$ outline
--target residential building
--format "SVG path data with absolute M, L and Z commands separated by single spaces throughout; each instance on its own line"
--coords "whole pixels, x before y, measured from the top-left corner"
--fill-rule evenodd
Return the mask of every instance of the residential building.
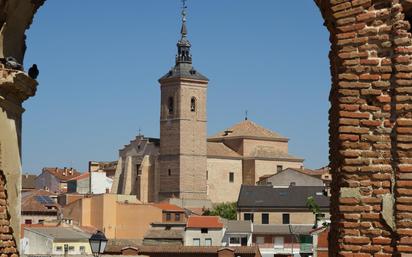
M 225 231 L 224 236 L 222 241 L 222 245 L 231 247 L 236 246 L 251 246 L 252 244 L 252 238 L 253 226 L 251 221 L 233 220 L 228 220 L 224 221 Z
M 184 242 L 186 246 L 221 246 L 225 230 L 224 225 L 219 216 L 189 216 L 187 221 L 185 233 L 185 238 Z
M 190 256 L 203 257 L 261 257 L 260 253 L 259 248 L 250 246 L 248 247 L 240 246 L 242 247 L 232 247 L 210 246 L 142 246 L 140 247 L 132 247 L 124 248 L 122 252 L 123 255 L 136 255 L 138 254 L 146 256 L 155 257 L 186 257 Z
M 89 242 L 91 235 L 82 231 L 66 227 L 24 227 L 24 245 L 22 245 L 22 253 L 26 255 L 63 255 L 66 253 L 69 255 L 88 255 L 92 254 Z
M 67 193 L 90 194 L 100 194 L 109 193 L 111 189 L 113 180 L 112 178 L 107 177 L 105 171 L 89 171 L 71 179 L 68 182 L 68 188 Z
M 235 202 L 242 184 L 253 185 L 265 174 L 278 172 L 286 168 L 303 168 L 303 159 L 290 154 L 288 148 L 289 139 L 275 132 L 265 128 L 247 119 L 207 138 L 207 97 L 208 79 L 195 69 L 192 64 L 191 45 L 187 37 L 186 21 L 184 17 L 182 21 L 181 37 L 177 45 L 178 49 L 174 67 L 159 79 L 161 95 L 160 100 L 160 139 L 148 138 L 140 135 L 119 151 L 119 158 L 112 190 L 113 193 L 135 195 L 143 202 L 155 202 L 170 198 L 184 199 L 181 203 L 186 209 L 189 200 L 198 200 L 196 208 L 206 206 L 208 201 L 213 203 L 230 202 Z
M 24 192 L 34 190 L 36 189 L 35 182 L 37 176 L 36 175 L 28 174 L 24 174 L 20 177 L 22 177 L 22 190 L 20 191 Z
M 126 195 L 102 194 L 100 195 L 93 195 L 76 201 L 66 205 L 63 211 L 63 216 L 65 220 L 71 220 L 73 224 L 79 226 L 94 227 L 99 230 L 104 232 L 108 239 L 143 239 L 146 232 L 150 228 L 150 224 L 155 222 L 159 223 L 163 221 L 163 210 L 150 204 L 141 204 L 134 196 Z
M 60 205 L 56 201 L 56 194 L 43 190 L 32 190 L 34 191 L 27 192 L 22 196 L 21 205 L 21 224 L 42 224 L 46 222 L 55 221 L 60 220 L 61 209 Z
M 287 168 L 278 173 L 262 176 L 257 183 L 259 185 L 266 185 L 275 187 L 279 187 L 300 186 L 318 186 L 320 187 L 325 186 L 323 180 L 315 176 L 310 175 L 303 169 Z
M 63 193 L 67 192 L 67 182 L 75 177 L 79 176 L 81 174 L 72 168 L 66 168 L 61 169 L 56 167 L 57 168 L 43 168 L 41 173 L 36 179 L 36 188 L 46 190 L 55 193 Z
M 143 241 L 143 245 L 184 245 L 184 238 L 186 223 L 175 223 L 169 222 L 167 223 L 152 223 L 150 229 L 145 233 Z
M 308 197 L 312 197 L 320 209 L 321 214 L 325 219 L 329 219 L 329 197 L 324 195 L 324 187 L 304 186 L 290 186 L 287 188 L 274 188 L 270 186 L 252 186 L 242 185 L 237 204 L 238 220 L 250 220 L 255 224 L 310 224 L 314 225 L 316 219 L 315 215 L 307 206 Z
M 253 224 L 253 244 L 259 248 L 263 257 L 273 257 L 296 256 L 307 257 L 312 256 L 313 250 L 312 238 L 309 232 L 313 229 L 313 225 L 263 225 L 257 225 Z
M 186 216 L 185 209 L 181 208 L 180 207 L 166 202 L 161 202 L 163 203 L 156 203 L 152 205 L 162 210 L 162 216 L 163 214 L 162 222 L 167 223 L 186 223 Z

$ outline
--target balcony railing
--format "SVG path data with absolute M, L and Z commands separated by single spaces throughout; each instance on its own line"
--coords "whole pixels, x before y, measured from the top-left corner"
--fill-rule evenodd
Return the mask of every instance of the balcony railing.
M 268 249 L 272 249 L 281 252 L 285 252 L 294 253 L 298 252 L 303 253 L 311 253 L 313 250 L 313 245 L 309 243 L 285 243 L 282 245 L 276 245 L 273 243 L 263 243 L 261 244 L 256 243 L 252 244 L 261 248 Z

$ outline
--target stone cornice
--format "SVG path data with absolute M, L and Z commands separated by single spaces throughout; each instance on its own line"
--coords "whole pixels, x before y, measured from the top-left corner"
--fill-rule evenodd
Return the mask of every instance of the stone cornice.
M 24 72 L 15 70 L 0 68 L 0 95 L 4 96 L 6 99 L 11 100 L 14 98 L 19 101 L 22 102 L 26 100 L 30 97 L 35 95 L 38 83 Z

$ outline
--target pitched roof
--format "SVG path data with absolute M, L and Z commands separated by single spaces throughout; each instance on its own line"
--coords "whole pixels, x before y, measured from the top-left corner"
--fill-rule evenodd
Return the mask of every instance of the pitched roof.
M 330 199 L 323 194 L 324 187 L 314 186 L 293 186 L 286 188 L 274 188 L 270 186 L 254 186 L 242 185 L 241 188 L 238 199 L 238 208 L 267 208 L 271 209 L 284 208 L 291 208 L 306 209 L 310 211 L 306 206 L 307 198 L 312 196 L 320 208 L 329 208 Z
M 251 233 L 252 231 L 252 225 L 251 221 L 233 220 L 226 220 L 225 222 L 226 232 L 229 233 Z
M 309 235 L 310 233 L 313 229 L 313 224 L 301 225 L 297 225 L 269 224 L 254 224 L 253 227 L 253 231 L 254 233 L 263 234 L 267 234 L 286 235 L 290 234 L 301 235 Z
M 37 176 L 38 175 L 24 174 L 22 176 L 22 189 L 35 189 L 35 180 Z
M 240 157 L 242 156 L 228 147 L 223 143 L 217 142 L 207 142 L 207 156 L 210 157 Z
M 287 141 L 287 138 L 273 131 L 267 129 L 249 120 L 245 120 L 233 126 L 215 134 L 209 138 L 211 139 L 216 138 L 231 138 L 235 137 L 256 138 L 277 139 L 278 140 Z
M 65 168 L 61 169 L 56 167 L 47 167 L 42 169 L 42 172 L 46 172 L 49 173 L 54 176 L 58 179 L 62 181 L 66 181 L 70 180 L 75 177 L 79 176 L 81 173 L 71 168 L 69 169 Z
M 223 228 L 223 224 L 218 216 L 190 216 L 187 221 L 187 223 L 186 227 L 189 228 Z
M 259 252 L 259 248 L 256 246 L 242 246 L 234 247 L 210 246 L 189 246 L 167 245 L 159 245 L 157 246 L 139 246 L 138 249 L 139 254 L 146 254 L 150 255 L 152 253 L 194 253 L 192 254 L 201 253 L 217 253 L 217 252 L 225 249 L 229 249 L 233 250 L 237 254 L 254 254 Z
M 176 205 L 164 202 L 160 203 L 156 203 L 152 204 L 154 206 L 163 210 L 163 211 L 178 212 L 185 212 L 185 210 Z
M 21 205 L 21 211 L 24 212 L 34 212 L 39 213 L 37 212 L 46 213 L 52 215 L 56 215 L 60 208 L 61 208 L 59 204 L 49 201 L 52 200 L 46 197 L 55 196 L 57 195 L 44 190 L 36 190 L 29 193 L 31 194 L 27 194 L 22 198 Z M 48 200 L 46 201 L 41 201 L 43 200 Z
M 183 239 L 184 235 L 184 230 L 182 229 L 178 230 L 178 229 L 169 230 L 151 229 L 147 231 L 144 236 L 144 239 Z
M 90 173 L 88 172 L 87 172 L 80 174 L 81 175 L 75 177 L 71 179 L 70 180 L 70 181 L 77 180 L 81 180 L 89 177 L 90 175 Z
M 62 227 L 32 227 L 30 228 L 25 228 L 26 231 L 32 231 L 43 235 L 52 238 L 54 242 L 83 242 L 86 241 L 87 243 L 91 235 L 82 231 L 73 229 L 74 228 Z
M 311 170 L 304 169 L 290 168 L 286 168 L 279 172 L 272 174 L 266 174 L 260 177 L 259 176 L 259 181 L 261 181 L 283 173 L 291 172 L 292 173 L 298 174 L 301 176 L 303 176 L 309 179 L 313 179 L 321 181 L 321 180 L 317 174 L 316 173 L 312 173 Z M 317 175 L 314 175 L 315 174 Z M 310 177 L 307 177 L 308 176 Z

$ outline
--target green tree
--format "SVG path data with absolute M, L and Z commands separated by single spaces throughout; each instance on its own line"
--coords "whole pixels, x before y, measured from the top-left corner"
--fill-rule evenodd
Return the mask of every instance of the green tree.
M 230 220 L 236 220 L 237 216 L 236 210 L 237 208 L 237 203 L 235 202 L 231 203 L 222 203 L 214 205 L 212 210 L 208 210 L 204 211 L 203 215 L 206 216 L 219 216 L 222 218 L 224 218 Z

